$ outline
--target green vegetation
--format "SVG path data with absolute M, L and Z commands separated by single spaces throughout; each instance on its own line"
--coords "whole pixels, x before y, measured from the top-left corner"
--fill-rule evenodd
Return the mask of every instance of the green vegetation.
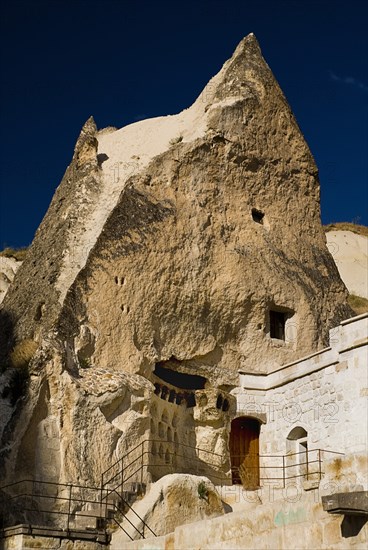
M 206 485 L 204 481 L 201 481 L 198 485 L 198 495 L 200 499 L 202 499 L 206 500 L 208 497 L 208 491 L 206 487 Z
M 330 231 L 350 231 L 357 234 L 365 236 L 368 236 L 368 227 L 363 225 L 359 225 L 354 223 L 344 222 L 336 222 L 338 223 L 333 223 L 323 226 L 326 233 Z
M 78 359 L 80 368 L 84 369 L 92 367 L 91 366 L 91 362 L 90 358 L 86 357 L 79 357 L 78 355 Z
M 350 294 L 348 298 L 348 302 L 350 306 L 355 312 L 357 315 L 362 314 L 368 312 L 368 301 L 366 298 L 362 297 L 352 294 Z
M 27 247 L 19 248 L 18 249 L 10 247 L 6 247 L 3 251 L 0 251 L 0 256 L 6 257 L 10 257 L 14 258 L 19 261 L 23 261 L 26 255 L 28 249 Z

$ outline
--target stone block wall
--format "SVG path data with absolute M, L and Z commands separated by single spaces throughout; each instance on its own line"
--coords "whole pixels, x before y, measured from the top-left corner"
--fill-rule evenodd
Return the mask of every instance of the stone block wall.
M 368 316 L 365 314 L 343 322 L 330 331 L 330 347 L 299 361 L 286 365 L 270 375 L 260 377 L 246 374 L 240 374 L 240 387 L 234 392 L 237 396 L 237 415 L 261 417 L 266 421 L 261 425 L 260 440 L 260 455 L 282 455 L 299 452 L 298 439 L 291 439 L 298 429 L 307 433 L 306 437 L 310 460 L 318 460 L 318 452 L 313 449 L 322 449 L 321 458 L 324 463 L 330 463 L 327 469 L 333 478 L 334 463 L 345 464 L 345 480 L 352 484 L 367 486 L 366 471 L 362 465 L 356 469 L 357 463 L 353 466 L 349 456 L 365 454 L 367 447 L 368 420 L 367 399 L 368 390 L 367 365 L 367 334 Z M 274 459 L 261 456 L 261 477 L 273 478 L 277 472 L 271 465 L 282 466 L 282 459 Z M 296 471 L 286 469 L 290 475 L 296 475 Z M 309 468 L 318 469 L 317 462 Z
M 322 504 L 314 503 L 310 495 L 305 494 L 303 499 L 295 503 L 282 501 L 256 506 L 250 509 L 234 512 L 211 519 L 203 519 L 199 522 L 178 526 L 173 533 L 153 539 L 128 542 L 118 550 L 146 550 L 154 548 L 158 550 L 186 550 L 190 548 L 194 550 L 217 549 L 250 549 L 259 548 L 273 550 L 277 548 L 284 549 L 296 548 L 301 549 L 346 550 L 347 548 L 366 549 L 368 526 L 367 522 L 362 522 L 357 518 L 347 521 L 345 517 L 339 514 L 331 516 L 322 509 Z

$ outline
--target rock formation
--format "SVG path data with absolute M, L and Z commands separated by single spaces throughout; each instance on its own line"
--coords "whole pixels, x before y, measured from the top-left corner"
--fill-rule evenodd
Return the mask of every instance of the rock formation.
M 229 421 L 235 410 L 231 389 L 238 385 L 238 372 L 267 373 L 327 344 L 328 329 L 350 314 L 346 291 L 328 249 L 320 220 L 318 170 L 287 102 L 263 57 L 254 35 L 248 35 L 190 108 L 177 115 L 137 122 L 119 130 L 111 128 L 98 131 L 92 118 L 87 121 L 77 142 L 74 155 L 26 257 L 1 307 L 3 351 L 33 339 L 39 347 L 30 363 L 31 380 L 28 392 L 4 430 L 2 463 L 8 479 L 29 475 L 63 481 L 76 480 L 99 484 L 101 472 L 134 444 L 153 435 L 161 441 L 176 441 L 214 451 L 225 458 L 216 467 L 225 474 L 229 468 L 227 452 Z M 163 460 L 167 451 L 165 444 L 156 451 Z
M 9 287 L 13 281 L 15 276 L 16 272 L 21 264 L 21 262 L 12 257 L 6 257 L 0 255 L 0 303 L 2 302 Z
M 196 521 L 220 516 L 225 513 L 221 499 L 213 484 L 206 477 L 193 476 L 186 474 L 171 474 L 163 477 L 152 487 L 150 492 L 135 506 L 135 510 L 144 521 L 154 532 L 158 537 L 173 532 L 176 527 Z M 129 523 L 129 519 L 141 532 L 144 528 L 142 523 L 141 526 L 131 511 L 122 526 L 132 538 L 139 538 L 137 531 Z M 130 540 L 123 530 L 118 530 L 112 535 L 111 550 L 121 550 L 125 542 Z
M 341 277 L 350 293 L 364 298 L 368 299 L 368 236 L 354 232 L 348 229 L 340 229 L 339 224 L 336 224 L 336 228 L 330 230 L 326 233 L 327 245 L 338 269 Z

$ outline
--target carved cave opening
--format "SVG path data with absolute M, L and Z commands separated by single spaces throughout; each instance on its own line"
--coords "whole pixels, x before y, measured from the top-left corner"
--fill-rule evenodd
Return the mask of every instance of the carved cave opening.
M 263 225 L 264 221 L 264 213 L 258 209 L 252 208 L 252 218 L 255 222 Z
M 197 390 L 204 389 L 207 381 L 205 377 L 198 375 L 193 375 L 172 370 L 166 367 L 164 367 L 162 363 L 157 363 L 155 367 L 154 373 L 157 377 L 171 385 L 182 389 L 191 390 Z
M 152 480 L 156 480 L 169 473 L 179 472 L 184 473 L 196 473 L 219 480 L 223 474 L 222 469 L 229 471 L 230 457 L 226 467 L 218 464 L 212 457 L 214 449 L 210 446 L 209 441 L 213 438 L 214 445 L 220 436 L 226 441 L 228 434 L 228 413 L 230 409 L 230 396 L 224 391 L 212 387 L 205 376 L 180 372 L 176 368 L 183 369 L 192 367 L 173 358 L 168 361 L 157 362 L 150 378 L 154 386 L 152 398 L 150 424 L 151 422 L 151 460 L 149 469 Z M 204 425 L 207 425 L 208 434 L 203 438 Z M 213 414 L 217 415 L 215 424 Z M 197 447 L 201 448 L 200 453 Z
M 286 316 L 285 312 L 271 310 L 269 313 L 270 317 L 270 334 L 271 338 L 273 338 L 281 340 L 285 340 L 285 332 Z

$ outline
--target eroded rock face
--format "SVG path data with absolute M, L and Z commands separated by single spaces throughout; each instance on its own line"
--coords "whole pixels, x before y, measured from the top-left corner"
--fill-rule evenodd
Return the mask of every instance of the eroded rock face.
M 327 245 L 333 257 L 339 271 L 341 277 L 350 293 L 364 298 L 368 298 L 368 237 L 363 235 L 356 234 L 351 231 L 334 230 L 326 232 Z
M 0 256 L 0 303 L 2 302 L 8 289 L 10 285 L 13 281 L 16 273 L 22 262 L 16 260 L 15 258 L 9 257 Z
M 97 131 L 92 118 L 84 126 L 72 160 L 0 312 L 8 347 L 28 337 L 39 342 L 40 348 L 32 366 L 31 388 L 27 402 L 14 423 L 13 442 L 8 448 L 9 473 L 27 448 L 22 474 L 35 472 L 63 480 L 96 479 L 120 452 L 151 434 L 150 419 L 155 401 L 155 383 L 159 383 L 156 367 L 159 363 L 168 375 L 166 399 L 187 389 L 195 393 L 195 402 L 176 403 L 192 445 L 202 442 L 207 448 L 227 449 L 228 426 L 233 405 L 228 395 L 229 408 L 218 413 L 203 402 L 216 402 L 219 391 L 227 393 L 238 384 L 238 372 L 269 372 L 326 344 L 329 328 L 351 314 L 346 302 L 347 293 L 327 248 L 320 220 L 318 175 L 315 163 L 283 95 L 260 52 L 256 39 L 250 34 L 190 108 L 175 116 L 141 121 L 120 130 Z M 42 465 L 48 448 L 52 448 L 54 463 L 52 472 Z M 218 468 L 225 473 L 229 466 L 226 459 Z M 190 377 L 178 383 L 175 373 Z M 118 381 L 110 390 L 106 379 Z
M 165 535 L 174 531 L 177 526 L 225 514 L 221 498 L 214 486 L 207 478 L 193 475 L 181 474 L 166 475 L 153 485 L 145 497 L 134 505 L 135 510 L 157 536 Z M 135 514 L 130 512 L 123 523 L 124 528 L 133 539 L 140 538 L 136 530 L 129 524 L 128 519 L 142 532 L 143 525 L 139 523 Z M 124 547 L 124 542 L 129 540 L 128 536 L 120 529 L 114 533 L 111 544 L 112 550 Z
M 277 84 L 261 56 L 255 39 L 248 36 L 191 108 L 180 115 L 147 121 L 97 138 L 99 155 L 104 155 L 103 178 L 112 188 L 116 179 L 122 178 L 118 167 L 130 159 L 133 171 L 91 252 L 86 267 L 79 274 L 65 302 L 61 329 L 66 338 L 72 317 L 75 330 L 86 317 L 97 332 L 94 355 L 98 363 L 113 365 L 122 362 L 126 370 L 149 375 L 155 362 L 175 358 L 183 363 L 177 369 L 204 374 L 214 384 L 237 384 L 237 370 L 268 372 L 325 344 L 328 328 L 350 312 L 345 305 L 346 293 L 326 245 L 319 218 L 319 190 L 317 170 L 309 150 Z M 285 324 L 283 336 L 272 334 L 270 310 L 281 313 L 279 322 Z M 157 138 L 154 153 L 159 153 L 143 170 L 151 145 L 144 142 L 148 136 Z M 169 139 L 174 134 L 173 125 L 182 141 Z M 161 152 L 168 139 L 172 145 L 165 151 Z

